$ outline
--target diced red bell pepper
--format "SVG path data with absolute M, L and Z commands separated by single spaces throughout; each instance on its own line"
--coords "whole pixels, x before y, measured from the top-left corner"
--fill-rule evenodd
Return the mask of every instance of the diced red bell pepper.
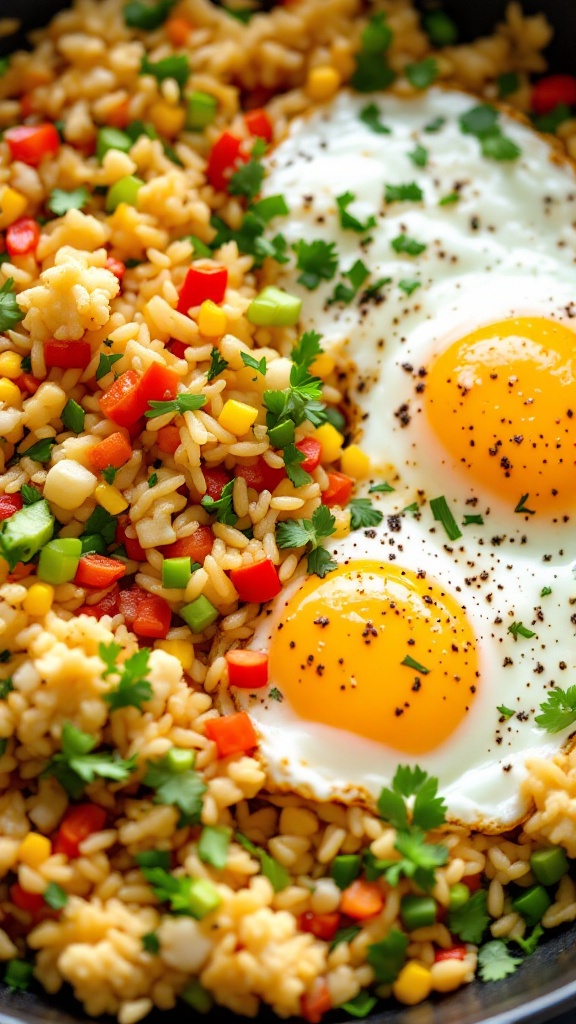
M 8 519 L 16 512 L 21 510 L 23 506 L 23 500 L 20 493 L 16 493 L 12 494 L 5 494 L 0 497 L 0 521 Z
M 15 382 L 22 392 L 22 390 L 27 391 L 29 395 L 35 394 L 41 383 L 41 381 L 28 372 L 24 372 Z
M 204 267 L 191 266 L 188 271 L 180 293 L 177 308 L 178 312 L 186 314 L 190 308 L 201 305 L 204 301 L 210 300 L 219 306 L 224 300 L 228 279 L 228 268 L 218 266 Z
M 303 994 L 301 998 L 301 1014 L 303 1019 L 310 1024 L 320 1024 L 322 1017 L 332 1009 L 332 1003 L 330 993 L 326 981 L 322 978 L 318 978 L 314 983 L 314 987 L 312 991 Z
M 353 484 L 353 480 L 349 477 L 339 472 L 328 472 L 328 486 L 321 496 L 322 503 L 330 507 L 336 505 L 343 507 L 348 503 L 352 492 Z
M 219 467 L 209 467 L 203 466 L 202 469 L 206 484 L 206 495 L 215 500 L 220 500 L 224 487 L 229 483 L 231 478 L 229 473 L 225 470 Z
M 273 127 L 268 113 L 262 109 L 255 109 L 245 113 L 244 120 L 247 128 L 251 135 L 264 139 L 268 143 L 272 142 L 273 134 Z
M 119 598 L 119 609 L 124 617 L 126 624 L 131 629 L 142 601 L 146 597 L 146 592 L 136 585 L 134 585 L 126 589 L 120 591 Z
M 43 910 L 46 904 L 42 895 L 40 894 L 29 892 L 22 887 L 19 882 L 15 882 L 10 888 L 9 892 L 11 901 L 20 909 L 34 916 Z
M 189 557 L 194 561 L 203 564 L 206 555 L 211 553 L 214 541 L 214 535 L 211 528 L 207 526 L 199 526 L 194 532 L 188 536 L 179 539 L 170 545 L 163 548 L 163 554 L 165 558 L 172 558 Z
M 93 553 L 81 556 L 74 580 L 75 585 L 96 588 L 105 588 L 116 582 L 126 574 L 126 567 L 123 562 L 97 553 Z
M 121 426 L 129 428 L 139 420 L 142 414 L 138 391 L 140 378 L 134 370 L 128 370 L 117 378 L 106 392 L 100 396 L 99 403 L 104 416 Z
M 244 753 L 254 749 L 257 745 L 258 738 L 248 712 L 237 712 L 215 719 L 206 720 L 205 725 L 205 735 L 216 743 L 219 757 L 224 757 L 239 753 Z
M 340 926 L 341 914 L 337 911 L 319 914 L 308 911 L 300 915 L 299 922 L 299 929 L 304 932 L 310 933 L 322 941 L 331 942 Z
M 273 468 L 268 465 L 261 455 L 253 465 L 236 465 L 234 471 L 235 475 L 244 478 L 248 487 L 254 489 L 259 493 L 263 490 L 268 490 L 272 493 L 278 485 L 287 475 L 284 467 L 280 468 Z
M 109 270 L 120 282 L 122 279 L 126 271 L 126 267 L 125 263 L 111 256 L 108 256 L 105 263 L 105 269 Z
M 470 892 L 470 893 L 474 893 L 482 887 L 482 879 L 480 873 L 474 873 L 476 874 L 466 875 L 461 879 L 462 883 L 466 885 Z
M 305 457 L 304 461 L 300 463 L 300 468 L 306 472 L 311 473 L 319 464 L 321 459 L 322 447 L 320 442 L 315 437 L 305 437 L 296 443 L 296 447 Z
M 177 340 L 170 341 L 169 348 L 170 352 L 177 358 L 185 358 L 189 346 Z
M 44 343 L 44 360 L 47 368 L 78 369 L 85 369 L 91 361 L 91 347 L 88 342 L 80 341 L 50 339 Z
M 145 593 L 138 605 L 132 625 L 133 630 L 137 636 L 159 639 L 164 639 L 168 634 L 171 623 L 171 610 L 169 605 L 162 597 L 149 593 Z
M 277 595 L 282 589 L 276 568 L 270 559 L 265 559 L 259 562 L 230 571 L 230 579 L 237 591 L 241 601 L 259 603 L 267 602 Z
M 129 558 L 135 561 L 142 562 L 146 560 L 146 552 L 142 547 L 137 537 L 131 537 L 127 536 L 126 531 L 129 522 L 127 517 L 121 517 L 118 521 L 115 538 L 118 544 L 123 545 Z
M 139 413 L 138 418 L 148 410 L 150 401 L 163 401 L 175 399 L 179 377 L 174 371 L 162 364 L 154 362 L 147 369 L 140 380 L 137 389 L 137 394 Z
M 209 182 L 216 191 L 226 191 L 230 178 L 234 172 L 238 163 L 247 161 L 249 157 L 241 152 L 241 139 L 226 130 L 214 144 L 209 156 L 206 173 Z
M 119 611 L 119 599 L 120 591 L 118 585 L 114 584 L 108 593 L 96 603 L 91 605 L 85 604 L 77 610 L 76 615 L 85 614 L 99 619 L 106 615 L 115 616 Z
M 463 960 L 467 953 L 466 947 L 462 945 L 458 945 L 447 949 L 439 949 L 435 951 L 434 963 L 440 962 L 453 959 L 458 960 Z
M 35 126 L 22 125 L 9 128 L 4 134 L 4 138 L 8 144 L 13 160 L 21 161 L 32 166 L 37 166 L 45 156 L 55 156 L 60 148 L 60 138 L 57 130 L 52 123 L 44 123 Z
M 7 228 L 6 235 L 6 247 L 10 256 L 19 256 L 28 254 L 35 251 L 40 237 L 40 226 L 33 218 L 27 217 L 21 217 L 15 221 Z
M 131 457 L 133 453 L 132 448 L 130 444 L 122 433 L 117 431 L 105 438 L 88 451 L 87 458 L 92 468 L 98 472 L 110 466 L 117 469 L 123 466 Z
M 268 653 L 246 649 L 237 649 L 226 652 L 226 660 L 228 668 L 229 685 L 244 689 L 257 689 L 265 687 L 268 681 Z
M 569 74 L 557 74 L 547 76 L 536 82 L 532 89 L 531 104 L 533 111 L 538 115 L 545 115 L 551 112 L 556 106 L 563 104 L 570 106 L 576 105 L 576 77 Z
M 71 858 L 77 858 L 80 854 L 80 844 L 90 835 L 100 831 L 104 828 L 106 821 L 106 812 L 102 807 L 89 803 L 71 806 L 66 813 L 57 832 L 53 847 L 54 853 L 62 853 Z

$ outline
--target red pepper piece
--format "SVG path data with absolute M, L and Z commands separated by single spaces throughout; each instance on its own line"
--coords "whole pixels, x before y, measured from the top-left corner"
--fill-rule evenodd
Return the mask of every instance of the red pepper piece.
M 6 235 L 6 247 L 10 256 L 16 256 L 25 255 L 35 251 L 40 237 L 40 226 L 33 218 L 27 217 L 21 217 L 15 221 L 7 228 Z
M 209 182 L 216 191 L 226 191 L 230 178 L 234 171 L 238 162 L 244 162 L 248 161 L 248 156 L 241 153 L 241 139 L 226 130 L 214 144 L 209 156 L 206 173 Z
M 349 500 L 352 492 L 353 484 L 352 479 L 344 474 L 337 472 L 330 472 L 327 474 L 329 483 L 327 489 L 323 491 L 321 497 L 322 503 L 328 506 L 338 505 L 344 507 Z
M 317 938 L 324 941 L 329 942 L 333 939 L 340 925 L 341 918 L 341 914 L 337 911 L 326 913 L 318 914 L 308 911 L 300 915 L 299 922 L 299 927 L 301 931 L 311 933 Z
M 85 614 L 99 619 L 104 615 L 115 616 L 119 611 L 119 597 L 120 591 L 118 585 L 115 583 L 108 593 L 96 603 L 91 605 L 85 604 L 77 610 L 76 615 Z
M 145 592 L 138 605 L 132 627 L 137 636 L 159 639 L 163 639 L 167 636 L 171 623 L 171 609 L 167 602 L 159 596 Z
M 9 892 L 11 901 L 20 909 L 34 916 L 43 910 L 45 906 L 43 895 L 29 892 L 22 887 L 17 881 L 10 888 Z
M 269 601 L 281 591 L 281 585 L 276 568 L 270 559 L 265 559 L 254 564 L 230 571 L 230 579 L 238 593 L 240 600 L 247 602 L 262 603 Z
M 81 556 L 73 583 L 82 586 L 96 588 L 104 588 L 116 582 L 126 574 L 126 568 L 123 562 L 97 553 L 93 553 Z
M 121 517 L 118 521 L 115 538 L 118 544 L 124 545 L 127 554 L 130 559 L 141 562 L 146 561 L 146 553 L 137 538 L 127 536 L 125 531 L 130 522 L 127 517 Z
M 225 757 L 233 754 L 247 752 L 253 749 L 257 745 L 258 739 L 248 712 L 238 712 L 230 715 L 223 716 L 217 719 L 210 719 L 205 722 L 205 735 L 216 743 L 219 757 Z
M 268 653 L 246 649 L 229 650 L 226 655 L 228 669 L 229 685 L 244 689 L 256 689 L 265 687 L 268 682 Z
M 10 128 L 5 132 L 4 137 L 9 146 L 12 158 L 32 166 L 38 165 L 44 157 L 56 155 L 60 147 L 60 138 L 57 130 L 53 124 L 48 123 L 33 126 L 23 125 Z
M 296 443 L 296 448 L 305 455 L 304 461 L 300 464 L 300 468 L 309 473 L 313 471 L 319 464 L 321 459 L 322 449 L 321 443 L 315 437 L 306 437 Z
M 91 360 L 91 347 L 88 342 L 51 339 L 44 343 L 44 356 L 46 367 L 68 369 L 72 368 L 85 369 Z
M 129 588 L 120 591 L 119 600 L 119 608 L 129 628 L 132 628 L 135 619 L 142 601 L 147 593 L 135 584 Z
M 170 545 L 164 547 L 163 552 L 164 557 L 171 558 L 189 557 L 202 565 L 206 556 L 211 553 L 214 541 L 214 535 L 211 528 L 207 526 L 199 526 L 193 533 L 186 537 L 182 537 Z
M 0 497 L 0 521 L 8 519 L 16 512 L 22 509 L 23 505 L 23 500 L 20 493 L 16 493 L 12 494 L 5 494 Z
M 125 263 L 109 255 L 106 260 L 105 268 L 115 275 L 119 281 L 121 281 L 126 271 L 126 267 Z
M 247 128 L 251 135 L 262 138 L 268 143 L 272 142 L 273 134 L 273 125 L 267 112 L 261 108 L 252 110 L 245 114 L 244 119 Z
M 326 981 L 322 978 L 318 978 L 314 983 L 314 987 L 312 991 L 302 995 L 301 1000 L 301 1014 L 304 1020 L 311 1024 L 320 1024 L 322 1017 L 332 1009 L 332 1005 L 330 993 Z
M 206 495 L 216 501 L 220 499 L 224 488 L 230 481 L 230 474 L 225 470 L 219 467 L 209 467 L 203 466 L 202 469 L 206 484 Z
M 187 313 L 190 308 L 201 305 L 204 301 L 210 300 L 219 306 L 224 300 L 228 279 L 228 268 L 218 266 L 206 267 L 197 267 L 191 266 L 188 271 L 184 283 L 180 292 L 177 310 L 182 313 Z
M 163 401 L 175 399 L 179 377 L 174 371 L 160 363 L 154 362 L 148 368 L 140 380 L 137 389 L 138 418 L 148 410 L 150 401 Z
M 461 945 L 457 945 L 448 949 L 439 949 L 435 951 L 434 963 L 452 959 L 461 960 L 465 958 L 467 951 L 465 946 Z
M 54 853 L 62 853 L 71 858 L 77 858 L 80 854 L 79 846 L 88 836 L 103 829 L 106 822 L 106 813 L 103 808 L 91 803 L 86 803 L 70 807 L 66 813 L 57 832 L 53 848 Z
M 138 393 L 138 386 L 141 380 L 134 370 L 129 370 L 119 376 L 105 393 L 100 396 L 99 403 L 104 416 L 121 426 L 128 428 L 133 425 L 142 415 Z
M 287 475 L 284 468 L 273 468 L 269 466 L 263 458 L 259 456 L 254 464 L 250 465 L 237 465 L 234 470 L 236 476 L 240 476 L 244 478 L 248 487 L 260 492 L 265 489 L 273 492 L 278 485 Z
M 536 82 L 532 89 L 531 104 L 533 111 L 538 115 L 545 115 L 551 112 L 556 106 L 563 104 L 570 106 L 576 105 L 576 77 L 569 74 L 558 74 L 545 77 Z

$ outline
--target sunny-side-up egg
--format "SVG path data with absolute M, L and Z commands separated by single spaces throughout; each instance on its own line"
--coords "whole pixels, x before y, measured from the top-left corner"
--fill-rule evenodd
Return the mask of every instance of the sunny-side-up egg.
M 270 784 L 317 798 L 372 803 L 400 763 L 416 764 L 438 777 L 451 819 L 493 833 L 508 828 L 528 811 L 518 792 L 531 754 L 550 756 L 570 740 L 571 728 L 552 734 L 534 721 L 551 688 L 575 682 L 576 351 L 576 177 L 532 130 L 501 113 L 494 130 L 505 144 L 482 143 L 472 97 L 436 89 L 417 99 L 342 94 L 333 104 L 296 123 L 270 158 L 265 195 L 284 194 L 291 215 L 274 223 L 291 245 L 318 240 L 333 244 L 337 270 L 314 289 L 306 289 L 293 262 L 283 269 L 277 284 L 303 297 L 302 326 L 322 333 L 324 347 L 352 364 L 349 398 L 353 439 L 371 459 L 370 475 L 356 489 L 384 514 L 380 524 L 326 544 L 339 568 L 322 579 L 314 575 L 295 580 L 261 618 L 251 646 L 269 652 L 269 688 L 233 698 L 250 711 L 259 732 Z M 338 302 L 337 284 L 353 287 L 363 277 L 353 298 Z

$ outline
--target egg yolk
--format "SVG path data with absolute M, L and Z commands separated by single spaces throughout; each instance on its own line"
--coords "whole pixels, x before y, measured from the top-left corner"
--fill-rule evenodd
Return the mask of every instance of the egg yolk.
M 341 566 L 322 580 L 311 576 L 288 601 L 280 623 L 275 630 L 270 652 L 270 676 L 298 715 L 381 743 L 413 756 L 440 747 L 457 728 L 472 705 L 478 682 L 477 657 L 472 629 L 461 606 L 436 583 L 421 575 L 393 565 L 357 560 Z
M 486 326 L 457 341 L 440 354 L 429 368 L 425 394 L 425 406 L 428 420 L 455 465 L 470 473 L 477 483 L 516 507 L 523 495 L 528 495 L 525 504 L 533 511 L 567 507 L 574 504 L 576 457 L 576 333 L 564 325 L 542 318 L 517 318 Z

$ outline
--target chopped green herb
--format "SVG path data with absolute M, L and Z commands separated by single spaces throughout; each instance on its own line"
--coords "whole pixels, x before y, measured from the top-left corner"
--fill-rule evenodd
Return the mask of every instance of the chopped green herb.
M 423 193 L 421 188 L 414 182 L 395 185 L 387 184 L 385 187 L 385 201 L 388 203 L 408 201 L 420 201 L 423 197 Z
M 449 193 L 443 197 L 439 200 L 439 206 L 443 206 L 452 205 L 458 202 L 460 198 L 460 192 L 454 191 Z
M 121 758 L 117 751 L 101 751 L 92 753 L 98 742 L 93 736 L 78 729 L 69 722 L 65 722 L 62 728 L 61 751 L 53 756 L 44 770 L 41 777 L 55 777 L 68 794 L 74 800 L 78 800 L 84 792 L 86 785 L 91 783 L 98 777 L 108 779 L 115 782 L 125 782 L 136 768 L 136 755 L 126 760 Z
M 407 154 L 411 161 L 418 167 L 425 167 L 428 162 L 428 150 L 418 143 L 414 150 Z
M 216 347 L 213 347 L 211 351 L 211 363 L 206 376 L 207 382 L 209 382 L 225 370 L 229 364 L 227 360 L 223 358 Z
M 348 191 L 336 197 L 336 202 L 339 212 L 341 228 L 349 229 L 359 233 L 365 232 L 376 225 L 376 218 L 371 214 L 363 223 L 348 212 L 348 208 L 355 200 L 355 195 Z
M 73 399 L 69 399 L 64 407 L 61 418 L 63 425 L 73 432 L 77 434 L 81 433 L 84 429 L 85 419 L 85 412 L 81 406 Z
M 416 88 L 420 90 L 428 88 L 436 79 L 438 75 L 438 65 L 435 57 L 429 57 L 420 61 L 409 64 L 405 67 L 405 74 L 411 84 Z
M 497 81 L 498 93 L 498 97 L 502 99 L 518 90 L 520 86 L 520 78 L 516 72 L 506 72 L 498 76 Z
M 108 547 L 114 542 L 117 528 L 117 519 L 108 512 L 102 507 L 97 505 L 86 522 L 83 536 L 97 535 L 101 535 Z
M 370 1012 L 374 1009 L 378 1001 L 376 997 L 371 995 L 367 990 L 361 990 L 355 998 L 340 1005 L 339 1009 L 344 1011 L 353 1017 L 360 1019 L 367 1017 Z
M 540 710 L 543 713 L 535 717 L 535 723 L 551 733 L 556 733 L 572 725 L 576 720 L 576 684 L 564 691 L 556 686 L 550 690 L 546 701 L 540 704 Z
M 268 430 L 288 420 L 297 426 L 307 420 L 317 427 L 326 420 L 326 413 L 324 404 L 318 401 L 322 393 L 322 383 L 320 379 L 310 376 L 305 366 L 294 364 L 290 373 L 290 386 L 285 389 L 276 391 L 266 390 L 263 395 L 263 402 L 268 411 L 266 419 Z
M 280 703 L 284 700 L 283 695 L 280 690 L 276 687 L 272 687 L 270 690 L 268 695 L 270 699 L 274 700 Z
M 343 273 L 343 277 L 347 278 L 350 282 L 350 286 L 341 283 L 337 284 L 331 297 L 329 298 L 328 303 L 341 302 L 348 304 L 355 298 L 359 290 L 365 282 L 369 275 L 369 270 L 359 258 L 349 270 Z
M 135 859 L 140 867 L 160 867 L 165 870 L 169 870 L 171 865 L 171 855 L 169 851 L 165 850 L 147 850 L 139 852 L 135 855 Z
M 336 933 L 329 947 L 330 952 L 343 942 L 350 943 L 360 932 L 362 928 L 358 925 L 352 925 L 345 928 L 339 929 Z
M 160 943 L 157 934 L 154 932 L 149 932 L 142 936 L 141 941 L 144 950 L 152 955 L 158 954 L 160 950 Z
M 424 132 L 428 134 L 432 134 L 437 132 L 443 127 L 446 122 L 446 118 L 442 116 L 439 116 L 424 126 Z
M 88 191 L 83 185 L 75 190 L 69 191 L 58 189 L 53 189 L 47 202 L 47 207 L 57 216 L 63 216 L 70 210 L 75 209 L 82 210 L 88 202 L 90 198 Z
M 534 637 L 537 634 L 523 625 L 522 622 L 513 622 L 508 628 L 507 632 L 513 636 L 516 641 L 519 635 L 527 639 Z
M 521 155 L 521 150 L 517 144 L 511 139 L 499 133 L 495 133 L 481 139 L 481 147 L 483 155 L 490 158 L 501 161 L 509 161 L 517 159 Z
M 96 370 L 95 377 L 98 382 L 103 377 L 110 372 L 114 364 L 122 358 L 122 353 L 116 353 L 110 354 L 100 353 L 99 360 L 99 364 Z
M 386 482 L 375 484 L 369 487 L 369 493 L 387 493 L 394 492 L 395 488 L 394 488 Z
M 514 710 L 510 709 L 503 705 L 497 707 L 497 711 L 498 711 L 500 715 L 507 719 L 511 717 L 515 714 Z
M 162 401 L 151 400 L 148 402 L 149 408 L 145 413 L 146 419 L 151 419 L 171 413 L 175 413 L 182 414 L 187 411 L 193 411 L 201 408 L 205 405 L 207 400 L 205 395 L 182 393 L 172 400 Z
M 415 501 L 402 509 L 402 513 L 409 513 L 416 514 L 420 513 L 420 508 L 419 503 Z
M 296 268 L 302 271 L 297 281 L 309 290 L 317 288 L 321 280 L 332 280 L 338 267 L 338 256 L 335 250 L 335 243 L 328 243 L 322 240 L 316 240 L 309 243 L 302 239 L 291 246 L 297 257 Z
M 355 56 L 356 67 L 351 79 L 351 86 L 359 92 L 369 92 L 385 89 L 391 84 L 395 77 L 394 73 L 387 60 L 386 53 L 392 41 L 392 31 L 388 24 L 384 13 L 380 12 L 372 16 L 362 33 L 360 50 Z
M 3 56 L 0 60 L 0 77 L 5 75 L 9 68 L 10 59 L 9 56 Z
M 270 881 L 275 892 L 281 891 L 289 885 L 290 881 L 290 877 L 285 867 L 275 860 L 268 852 L 252 843 L 249 839 L 240 833 L 236 833 L 236 840 L 254 857 L 260 860 L 261 864 L 262 874 Z
M 382 521 L 383 517 L 383 513 L 372 505 L 369 499 L 365 498 L 356 498 L 349 501 L 348 506 L 351 513 L 350 525 L 352 530 L 371 527 L 379 525 Z
M 423 252 L 427 248 L 426 244 L 420 243 L 416 240 L 409 237 L 404 234 L 401 234 L 391 241 L 391 245 L 395 252 L 400 254 L 403 253 L 410 256 L 416 256 Z
M 135 707 L 142 711 L 142 704 L 150 700 L 153 696 L 152 686 L 146 677 L 149 670 L 149 661 L 150 649 L 142 648 L 128 658 L 118 667 L 115 662 L 119 651 L 115 650 L 119 645 L 113 644 L 107 645 L 100 643 L 99 648 L 99 654 L 108 666 L 104 674 L 117 673 L 120 678 L 116 687 L 104 694 L 104 699 L 109 705 L 111 711 L 126 707 Z M 112 647 L 113 657 L 112 663 L 106 658 Z
M 421 281 L 414 279 L 403 279 L 398 282 L 398 286 L 408 297 L 416 290 L 421 286 Z
M 266 375 L 267 367 L 266 358 L 263 356 L 259 361 L 249 353 L 242 352 L 241 355 L 242 361 L 244 365 L 253 369 L 264 377 Z
M 160 901 L 168 903 L 175 914 L 181 914 L 193 917 L 200 920 L 218 908 L 222 900 L 215 886 L 208 879 L 184 877 L 176 877 L 160 868 L 142 868 L 142 873 L 151 886 L 154 893 Z
M 68 895 L 64 889 L 58 884 L 54 882 L 49 882 L 43 894 L 44 899 L 48 906 L 57 911 L 63 909 L 66 905 L 68 901 Z
M 523 959 L 512 956 L 503 940 L 494 940 L 486 943 L 481 947 L 478 953 L 478 964 L 481 981 L 487 982 L 500 980 L 514 973 Z
M 540 593 L 540 597 L 542 597 L 549 596 L 552 592 L 552 588 L 548 586 L 544 586 L 541 591 Z
M 544 115 L 533 117 L 533 121 L 534 125 L 539 131 L 554 134 L 561 124 L 572 117 L 571 107 L 564 103 L 560 103 L 555 106 L 552 111 Z
M 105 480 L 109 485 L 113 485 L 117 472 L 117 468 L 110 465 L 101 470 L 103 476 Z
M 487 894 L 484 889 L 480 889 L 472 895 L 468 901 L 460 907 L 450 911 L 448 919 L 448 927 L 451 932 L 463 941 L 479 944 L 491 920 L 487 910 Z
M 444 495 L 430 500 L 430 506 L 435 520 L 440 522 L 444 528 L 449 540 L 453 541 L 461 537 L 462 534 L 449 508 Z
M 398 830 L 394 848 L 403 855 L 401 860 L 381 862 L 381 868 L 373 877 L 383 873 L 390 885 L 397 885 L 401 877 L 413 878 L 416 884 L 427 892 L 435 885 L 435 868 L 444 865 L 448 858 L 448 849 L 440 844 L 426 843 L 426 832 L 445 823 L 446 806 L 442 798 L 437 796 L 438 780 L 429 776 L 418 767 L 399 766 L 395 774 L 391 788 L 383 788 L 378 799 L 378 809 L 381 817 Z M 415 797 L 410 817 L 406 800 Z
M 11 654 L 8 649 L 0 650 L 0 664 L 6 663 L 10 660 Z
M 143 785 L 147 786 L 156 791 L 152 802 L 159 804 L 176 806 L 181 811 L 178 827 L 199 824 L 203 805 L 203 797 L 207 788 L 201 776 L 192 768 L 175 772 L 168 754 L 161 759 L 155 762 L 148 761 L 146 774 L 143 779 Z
M 8 678 L 0 681 L 0 700 L 5 700 L 8 695 L 14 689 L 12 679 L 13 678 L 9 677 Z
M 173 55 L 165 58 L 153 63 L 149 59 L 147 54 L 144 54 L 141 63 L 140 70 L 140 74 L 148 74 L 154 76 L 159 83 L 170 78 L 175 80 L 179 86 L 181 92 L 183 91 L 190 73 L 190 67 L 187 57 L 183 55 Z
M 13 288 L 14 282 L 14 278 L 8 278 L 0 289 L 0 332 L 5 332 L 12 328 L 24 318 L 24 314 L 18 305 L 15 293 Z
M 290 211 L 284 196 L 280 194 L 262 198 L 256 203 L 252 204 L 250 208 L 251 212 L 257 216 L 266 224 L 275 217 L 288 215 Z
M 148 479 L 148 487 L 150 488 L 154 487 L 157 483 L 158 482 L 158 478 L 157 473 L 152 473 Z
M 298 449 L 294 443 L 290 442 L 283 447 L 283 457 L 288 477 L 295 487 L 300 487 L 309 483 L 312 479 L 309 473 L 301 468 L 301 463 L 304 462 L 306 457 L 304 453 Z M 281 428 L 277 427 L 276 432 Z
M 483 155 L 499 160 L 512 160 L 517 158 L 522 150 L 510 139 L 503 135 L 498 122 L 498 111 L 493 107 L 487 104 L 481 104 L 472 108 L 459 118 L 460 127 L 463 133 L 473 135 L 480 141 Z
M 373 967 L 376 983 L 389 985 L 394 982 L 405 962 L 409 940 L 408 936 L 396 928 L 392 928 L 386 937 L 381 941 L 368 946 L 366 957 L 368 963 Z
M 28 356 L 23 357 L 21 361 L 21 368 L 22 372 L 30 373 L 32 368 L 31 365 L 31 355 L 26 355 Z
M 212 258 L 212 251 L 208 245 L 195 235 L 191 234 L 191 235 L 184 236 L 185 240 L 189 241 L 192 246 L 192 254 L 194 259 L 207 258 Z
M 218 870 L 223 870 L 226 866 L 231 836 L 231 829 L 225 826 L 204 826 L 201 833 L 198 848 L 198 855 L 201 861 L 210 865 Z
M 531 955 L 535 950 L 541 937 L 544 935 L 544 929 L 540 924 L 536 924 L 529 936 L 524 938 L 518 937 L 513 940 L 522 950 L 526 956 Z
M 287 520 L 278 524 L 276 532 L 276 540 L 280 548 L 306 547 L 308 551 L 308 573 L 318 575 L 321 579 L 332 569 L 336 567 L 336 563 L 332 561 L 329 552 L 321 545 L 321 541 L 331 536 L 335 531 L 335 519 L 326 505 L 322 505 L 315 509 L 310 520 Z
M 51 456 L 52 448 L 56 443 L 55 438 L 44 438 L 22 451 L 18 450 L 13 457 L 13 461 L 19 461 L 22 457 L 30 458 L 34 461 L 44 463 L 50 460 Z
M 20 492 L 24 505 L 31 505 L 41 500 L 42 500 L 42 494 L 34 487 L 27 484 L 23 484 Z
M 417 671 L 422 674 L 427 675 L 431 670 L 425 667 L 414 659 L 408 654 L 403 660 L 401 664 Z
M 426 14 L 423 20 L 425 30 L 427 33 L 433 46 L 439 47 L 451 45 L 457 41 L 458 35 L 457 29 L 453 20 L 443 10 L 438 10 Z
M 27 991 L 33 976 L 33 964 L 23 960 L 15 959 L 8 962 L 4 975 L 4 982 L 7 987 L 13 991 Z
M 260 193 L 264 176 L 264 166 L 257 160 L 252 159 L 246 163 L 241 165 L 231 177 L 228 187 L 229 194 L 243 196 L 250 201 L 254 199 Z
M 380 121 L 380 112 L 378 106 L 374 103 L 369 103 L 360 112 L 359 119 L 365 124 L 374 132 L 378 134 L 390 134 L 390 129 Z
M 524 493 L 521 497 L 514 509 L 515 513 L 524 513 L 530 515 L 535 514 L 535 510 L 529 509 L 525 504 L 529 497 L 529 493 Z
M 0 758 L 2 758 L 6 752 L 8 745 L 8 740 L 7 738 L 4 738 L 0 739 Z
M 238 517 L 234 511 L 233 504 L 233 494 L 234 480 L 230 480 L 223 488 L 219 499 L 214 499 L 205 493 L 201 501 L 202 506 L 211 514 L 216 514 L 217 521 L 227 525 L 233 526 L 238 522 Z
M 483 525 L 484 523 L 483 516 L 479 514 L 465 514 L 463 520 L 463 526 L 474 525 Z
M 148 3 L 143 0 L 131 0 L 124 6 L 123 13 L 125 24 L 129 27 L 147 31 L 153 31 L 162 25 L 166 20 L 176 0 L 160 0 Z

